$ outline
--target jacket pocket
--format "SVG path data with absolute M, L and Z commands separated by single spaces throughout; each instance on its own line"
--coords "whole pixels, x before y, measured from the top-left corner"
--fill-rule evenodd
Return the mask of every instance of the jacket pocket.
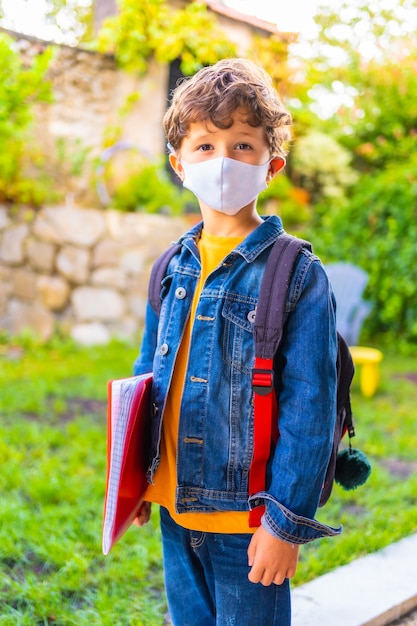
M 254 349 L 253 328 L 257 302 L 254 298 L 238 299 L 227 298 L 222 309 L 222 315 L 224 322 L 224 326 L 222 346 L 222 358 L 232 369 L 243 372 L 248 373 L 252 371 L 254 356 Z

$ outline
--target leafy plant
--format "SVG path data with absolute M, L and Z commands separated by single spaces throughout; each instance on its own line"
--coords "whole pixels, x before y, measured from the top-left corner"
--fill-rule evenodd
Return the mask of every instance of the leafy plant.
M 291 58 L 303 79 L 296 81 L 293 97 L 298 124 L 301 128 L 300 137 L 312 129 L 329 135 L 350 151 L 353 167 L 361 171 L 378 170 L 391 162 L 406 158 L 416 147 L 416 110 L 417 80 L 415 71 L 417 56 L 414 31 L 417 20 L 417 0 L 400 0 L 396 2 L 381 3 L 374 0 L 368 2 L 343 2 L 336 10 L 330 5 L 322 4 L 315 18 L 318 29 L 314 37 L 309 42 L 310 48 L 308 56 Z
M 144 72 L 152 55 L 161 63 L 169 63 L 181 57 L 181 69 L 185 75 L 192 74 L 203 66 L 213 63 L 223 57 L 236 55 L 235 47 L 220 29 L 214 16 L 208 13 L 206 6 L 200 2 L 189 3 L 182 9 L 174 8 L 165 0 L 149 0 L 145 3 L 138 3 L 134 0 L 119 0 L 119 15 L 106 19 L 98 37 L 98 49 L 102 52 L 113 52 L 121 66 L 128 70 Z
M 282 218 L 285 228 L 288 230 L 292 228 L 297 229 L 300 225 L 304 225 L 311 220 L 311 209 L 309 193 L 304 189 L 293 186 L 288 177 L 283 174 L 278 174 L 270 183 L 267 189 L 259 195 L 258 204 L 258 209 L 261 213 L 268 214 L 277 214 Z
M 410 154 L 416 151 L 417 147 L 417 75 L 416 71 L 417 61 L 417 49 L 414 39 L 403 40 L 381 58 L 373 59 L 363 63 L 361 68 L 362 76 L 356 87 L 357 93 L 352 107 L 341 107 L 339 112 L 340 118 L 338 133 L 339 140 L 351 150 L 357 168 L 363 171 L 372 171 L 390 164 L 394 161 L 408 160 Z
M 31 67 L 26 67 L 18 52 L 14 48 L 12 39 L 5 35 L 0 35 L 0 143 L 2 147 L 0 154 L 0 201 L 32 203 L 38 205 L 48 196 L 49 186 L 42 169 L 43 155 L 30 137 L 30 127 L 33 117 L 33 107 L 38 103 L 51 101 L 51 84 L 44 79 L 53 52 L 51 48 L 45 52 L 34 57 Z
M 383 336 L 385 341 L 392 341 L 403 352 L 415 351 L 417 346 L 415 271 L 412 250 L 416 235 L 416 160 L 417 138 L 416 115 L 417 84 L 416 71 L 417 54 L 413 26 L 417 20 L 417 0 L 399 1 L 394 11 L 393 4 L 359 0 L 355 3 L 343 2 L 337 12 L 329 6 L 321 6 L 316 22 L 319 28 L 315 41 L 311 43 L 311 58 L 304 63 L 305 81 L 303 94 L 299 101 L 302 132 L 294 148 L 292 180 L 310 190 L 313 183 L 313 223 L 306 229 L 305 236 L 313 241 L 316 250 L 325 262 L 331 260 L 346 260 L 362 266 L 371 275 L 366 296 L 374 302 L 374 307 L 364 326 L 364 335 L 369 339 Z M 329 141 L 343 147 L 349 157 L 344 166 L 345 173 L 356 173 L 347 186 L 345 177 L 334 178 L 331 197 L 326 192 L 327 184 L 321 184 L 338 160 L 336 153 L 325 150 L 305 150 L 305 137 L 317 136 L 317 132 L 324 133 Z M 325 115 L 321 106 L 322 117 L 314 118 L 311 112 L 330 100 L 339 103 L 332 115 Z
M 290 62 L 290 46 L 298 41 L 298 35 L 295 33 L 280 33 L 267 36 L 253 35 L 252 41 L 248 53 L 248 57 L 252 58 L 263 66 L 270 76 L 282 99 L 286 100 L 290 97 L 294 96 L 294 85 L 297 80 L 296 76 L 299 69 Z
M 313 203 L 322 197 L 337 198 L 343 197 L 346 191 L 357 180 L 358 174 L 351 168 L 352 155 L 347 149 L 342 147 L 333 137 L 316 130 L 313 130 L 296 140 L 291 157 L 292 179 L 309 192 Z
M 417 156 L 413 153 L 407 163 L 392 164 L 380 172 L 361 176 L 348 201 L 341 204 L 321 204 L 321 213 L 311 237 L 324 261 L 340 259 L 356 263 L 369 273 L 367 296 L 373 303 L 372 311 L 364 324 L 368 337 L 382 336 L 402 351 L 417 353 L 417 321 L 415 313 L 417 309 L 417 271 L 415 261 L 415 244 L 417 237 Z
M 94 14 L 93 7 L 94 3 L 93 0 L 46 0 L 46 4 L 48 8 L 47 17 L 50 22 L 54 23 L 64 36 L 66 43 L 74 45 L 80 42 L 90 41 L 93 37 L 93 20 Z
M 180 214 L 187 211 L 198 210 L 198 206 L 194 195 L 186 189 L 181 189 L 173 183 L 170 179 L 163 162 L 156 164 L 149 163 L 140 168 L 138 172 L 132 175 L 115 189 L 111 202 L 111 207 L 124 211 L 144 211 L 148 213 L 157 213 Z
M 48 27 L 48 35 L 55 41 L 69 45 L 76 45 L 82 42 L 90 41 L 93 37 L 93 0 L 44 0 L 35 9 L 42 14 L 43 20 Z M 25 20 L 24 27 L 25 34 L 33 36 L 38 36 L 41 34 L 37 30 L 38 19 L 31 23 L 29 20 Z M 11 26 L 1 2 L 0 3 L 0 25 L 7 28 Z M 25 0 L 21 0 L 17 3 L 24 12 Z

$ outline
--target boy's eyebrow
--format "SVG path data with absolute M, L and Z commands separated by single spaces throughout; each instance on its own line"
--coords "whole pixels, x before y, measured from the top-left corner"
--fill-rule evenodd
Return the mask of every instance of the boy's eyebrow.
M 193 133 L 193 141 L 200 142 L 198 141 L 209 140 L 223 129 L 217 129 L 212 131 L 210 130 L 200 130 L 202 131 L 194 130 Z M 238 138 L 244 138 L 246 137 L 254 139 L 254 135 L 252 132 L 241 129 L 236 129 L 230 128 L 226 130 L 228 130 L 231 135 L 235 135 Z

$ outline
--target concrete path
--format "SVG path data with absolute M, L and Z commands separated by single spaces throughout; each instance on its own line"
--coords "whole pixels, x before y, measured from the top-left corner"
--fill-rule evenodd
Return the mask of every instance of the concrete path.
M 417 534 L 397 542 L 378 552 L 356 560 L 331 572 L 293 589 L 292 594 L 293 620 L 291 626 L 388 626 L 417 607 Z
M 388 626 L 417 626 L 417 610 L 413 610 L 413 611 L 393 622 Z

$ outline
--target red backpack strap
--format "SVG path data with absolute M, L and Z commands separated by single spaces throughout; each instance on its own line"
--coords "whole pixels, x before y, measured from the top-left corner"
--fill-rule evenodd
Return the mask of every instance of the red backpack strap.
M 280 344 L 282 337 L 288 288 L 290 284 L 295 262 L 302 247 L 312 248 L 308 242 L 283 233 L 277 239 L 272 248 L 267 262 L 261 284 L 258 304 L 254 324 L 255 360 L 252 376 L 252 384 L 254 396 L 254 449 L 249 475 L 249 496 L 265 490 L 266 470 L 271 451 L 272 441 L 276 444 L 278 437 L 278 408 L 274 384 L 274 358 Z M 259 527 L 265 507 L 260 505 L 251 509 L 249 516 L 249 527 Z
M 252 495 L 265 490 L 266 467 L 271 453 L 271 444 L 273 440 L 277 441 L 278 435 L 277 405 L 274 387 L 274 380 L 273 359 L 263 359 L 256 356 L 252 377 L 252 384 L 254 395 L 254 448 L 252 461 L 249 474 L 249 494 Z M 258 527 L 265 509 L 263 505 L 251 509 L 249 515 L 249 527 Z

